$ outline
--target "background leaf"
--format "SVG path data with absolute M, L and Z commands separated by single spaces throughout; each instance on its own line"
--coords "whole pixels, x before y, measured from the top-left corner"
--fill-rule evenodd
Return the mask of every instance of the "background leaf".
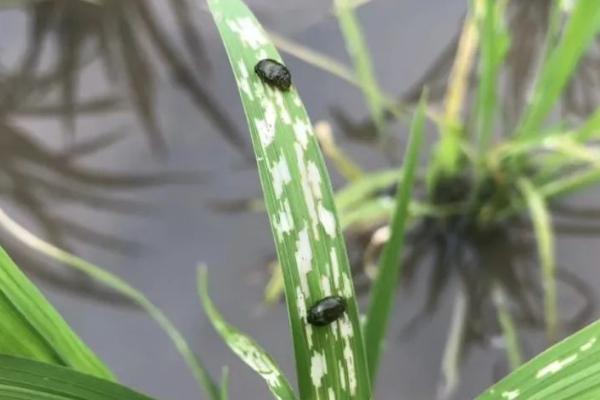
M 0 353 L 28 358 L 70 367 L 81 372 L 114 381 L 114 377 L 110 371 L 70 328 L 59 314 L 48 302 L 41 293 L 18 268 L 2 248 L 0 248 L 0 316 L 0 332 Z
M 198 293 L 207 314 L 213 326 L 233 352 L 241 358 L 246 364 L 263 377 L 272 393 L 279 399 L 284 400 L 290 400 L 297 399 L 289 383 L 279 368 L 266 352 L 257 344 L 253 340 L 225 321 L 212 302 L 208 293 L 207 276 L 206 268 L 200 268 L 198 272 Z
M 532 99 L 525 112 L 517 133 L 518 136 L 525 138 L 537 135 L 544 120 L 555 104 L 576 68 L 581 58 L 600 28 L 600 9 L 596 0 L 580 0 L 575 3 L 570 17 L 565 27 L 564 32 L 558 44 L 550 53 L 548 59 L 544 64 L 533 92 Z
M 390 228 L 390 237 L 383 250 L 376 279 L 373 285 L 367 315 L 365 327 L 365 341 L 369 371 L 371 375 L 371 381 L 374 382 L 378 368 L 378 363 L 394 300 L 401 269 L 401 257 L 404 245 L 406 228 L 409 217 L 409 208 L 413 186 L 423 140 L 426 102 L 423 98 L 414 116 L 409 142 L 403 165 L 403 171 L 396 197 L 396 205 Z
M 211 400 L 220 400 L 220 391 L 218 386 L 212 379 L 202 361 L 191 349 L 184 337 L 164 314 L 161 310 L 148 300 L 146 296 L 116 276 L 97 266 L 83 259 L 56 247 L 34 235 L 9 217 L 4 211 L 0 208 L 0 226 L 21 242 L 30 248 L 62 263 L 67 266 L 82 272 L 113 289 L 131 300 L 149 314 L 159 325 L 169 337 L 180 354 L 189 367 L 200 387 L 205 390 Z M 31 292 L 35 293 L 36 289 L 29 283 L 32 288 Z
M 544 290 L 544 309 L 548 339 L 553 342 L 556 338 L 558 326 L 557 307 L 556 280 L 556 266 L 554 252 L 554 238 L 550 215 L 543 197 L 541 193 L 527 180 L 523 178 L 519 180 L 519 186 L 526 200 L 533 223 L 537 244 L 540 263 L 542 268 L 542 282 Z
M 595 399 L 600 398 L 600 384 L 598 377 L 600 373 L 600 346 L 598 346 L 598 338 L 600 334 L 600 322 L 599 320 L 561 342 L 555 345 L 530 361 L 477 397 L 477 400 L 514 400 L 518 399 L 537 400 Z
M 100 379 L 66 368 L 29 360 L 0 355 L 0 398 L 7 400 L 114 400 L 152 400 L 148 397 L 135 392 L 127 388 L 105 380 Z

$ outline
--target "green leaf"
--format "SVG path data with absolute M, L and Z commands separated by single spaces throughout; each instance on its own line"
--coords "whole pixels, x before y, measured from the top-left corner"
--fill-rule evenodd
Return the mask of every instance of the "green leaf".
M 393 170 L 386 170 L 370 173 L 356 180 L 349 183 L 343 188 L 336 193 L 335 197 L 336 205 L 339 211 L 348 209 L 352 209 L 370 199 L 380 191 L 391 187 L 398 182 L 402 171 L 395 169 Z
M 56 247 L 46 242 L 34 235 L 8 216 L 4 210 L 0 209 L 0 226 L 26 246 L 72 268 L 82 272 L 129 298 L 151 316 L 169 337 L 189 367 L 200 387 L 204 389 L 211 400 L 220 400 L 220 394 L 219 387 L 211 378 L 200 358 L 195 355 L 183 336 L 165 315 L 140 292 L 116 276 L 97 266 L 83 259 Z M 27 318 L 37 317 L 38 311 L 27 309 L 24 313 Z M 36 289 L 29 283 L 27 294 L 36 299 Z M 53 309 L 40 308 L 45 313 L 56 320 Z M 27 305 L 26 299 L 20 298 L 20 301 Z M 5 318 L 0 318 L 2 324 Z M 12 271 L 9 267 L 8 271 Z
M 527 203 L 533 223 L 542 270 L 542 281 L 544 292 L 544 310 L 545 315 L 548 339 L 553 342 L 556 338 L 558 325 L 557 314 L 556 271 L 556 267 L 554 255 L 554 239 L 550 216 L 543 195 L 533 186 L 529 180 L 522 178 L 518 181 L 519 187 Z
M 498 285 L 494 285 L 492 292 L 493 301 L 497 311 L 498 321 L 502 330 L 508 359 L 511 369 L 515 369 L 522 364 L 522 355 L 519 343 L 518 333 L 514 321 L 508 308 L 506 296 L 503 289 Z
M 106 380 L 83 374 L 72 369 L 9 356 L 0 355 L 0 398 L 4 400 L 151 400 L 151 398 L 133 391 L 125 387 Z
M 553 107 L 575 70 L 581 58 L 600 28 L 600 9 L 596 0 L 580 0 L 575 2 L 571 15 L 565 27 L 564 32 L 559 43 L 551 52 L 547 61 L 542 68 L 540 75 L 533 92 L 532 100 L 525 111 L 516 135 L 523 138 L 539 135 L 541 126 L 546 117 Z
M 19 269 L 1 247 L 0 250 L 0 333 L 0 353 L 27 358 L 70 367 L 81 372 L 107 379 L 114 380 L 114 376 L 102 362 L 81 340 L 69 327 L 62 317 L 49 303 L 40 292 Z
M 480 77 L 475 111 L 476 127 L 476 132 L 479 139 L 479 148 L 482 152 L 488 147 L 493 134 L 495 113 L 496 115 L 498 93 L 497 89 L 498 79 L 502 64 L 509 48 L 510 39 L 504 21 L 504 16 L 506 1 L 486 0 L 483 9 L 483 15 L 478 18 L 481 41 L 479 73 Z
M 377 277 L 373 285 L 367 315 L 365 327 L 365 342 L 367 353 L 367 357 L 371 381 L 375 380 L 378 364 L 387 327 L 391 313 L 401 267 L 400 257 L 403 249 L 412 191 L 423 140 L 426 102 L 423 96 L 412 123 L 410 137 L 403 166 L 403 171 L 396 197 L 396 206 L 391 224 L 391 233 L 380 260 Z
M 580 128 L 576 131 L 574 135 L 575 139 L 581 142 L 586 141 L 592 139 L 598 139 L 600 136 L 600 107 L 592 114 Z
M 362 33 L 358 20 L 354 12 L 352 1 L 348 0 L 334 0 L 334 5 L 338 20 L 339 25 L 344 38 L 347 50 L 353 62 L 357 77 L 366 100 L 375 125 L 380 133 L 384 132 L 385 128 L 384 112 L 385 108 L 382 100 L 381 91 L 377 83 L 367 45 Z
M 272 393 L 280 400 L 290 400 L 297 399 L 289 383 L 279 368 L 266 351 L 245 334 L 226 322 L 216 308 L 211 300 L 208 292 L 207 275 L 206 268 L 199 268 L 198 275 L 198 293 L 204 307 L 204 309 L 215 329 L 221 336 L 225 342 L 236 355 L 256 372 L 263 377 Z
M 597 321 L 552 347 L 525 364 L 477 397 L 477 400 L 516 400 L 520 399 L 533 400 L 592 400 L 600 398 L 600 348 L 598 339 L 600 335 L 600 321 Z
M 343 238 L 338 221 L 329 177 L 309 119 L 295 87 L 282 91 L 263 83 L 253 70 L 259 60 L 269 58 L 280 61 L 280 56 L 249 9 L 240 0 L 212 0 L 208 3 L 228 55 L 238 87 L 250 131 L 266 205 L 284 278 L 284 284 L 295 354 L 299 392 L 302 399 L 332 398 L 339 399 L 371 399 L 370 385 L 356 301 Z M 317 301 L 330 294 L 342 295 L 347 301 L 347 310 L 342 319 L 326 327 L 314 327 L 306 322 L 307 310 Z

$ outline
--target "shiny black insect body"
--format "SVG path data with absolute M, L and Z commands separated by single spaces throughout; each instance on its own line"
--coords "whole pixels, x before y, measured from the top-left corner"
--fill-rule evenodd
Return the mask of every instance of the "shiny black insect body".
M 273 59 L 263 59 L 257 63 L 254 69 L 259 78 L 264 82 L 281 90 L 288 90 L 291 85 L 291 75 L 286 66 Z
M 311 307 L 308 312 L 307 319 L 308 323 L 317 326 L 325 326 L 339 319 L 346 310 L 346 301 L 343 297 L 337 296 L 329 296 L 320 300 Z

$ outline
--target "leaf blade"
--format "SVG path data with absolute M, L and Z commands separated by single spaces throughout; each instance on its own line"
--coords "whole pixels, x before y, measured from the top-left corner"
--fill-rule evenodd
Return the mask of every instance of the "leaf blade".
M 3 312 L 0 324 L 4 333 L 0 342 L 0 353 L 24 357 L 70 367 L 79 371 L 105 379 L 114 380 L 114 375 L 71 329 L 60 315 L 50 304 L 41 293 L 27 278 L 20 270 L 4 250 L 0 246 L 0 308 Z
M 280 400 L 294 400 L 296 397 L 289 383 L 278 366 L 268 355 L 265 350 L 245 334 L 233 326 L 226 322 L 215 306 L 210 297 L 208 292 L 207 271 L 205 267 L 198 269 L 198 275 L 197 290 L 205 311 L 209 318 L 213 326 L 231 350 L 243 361 L 256 372 L 263 377 L 272 393 Z
M 597 321 L 559 343 L 553 346 L 525 364 L 478 396 L 475 400 L 494 400 L 517 399 L 539 400 L 548 399 L 556 400 L 577 399 L 595 399 L 600 395 L 600 387 L 598 383 L 598 373 L 600 369 L 600 347 L 597 340 L 600 336 L 600 321 Z
M 547 61 L 544 65 L 534 89 L 532 99 L 525 111 L 515 136 L 525 139 L 539 134 L 540 127 L 556 102 L 575 70 L 578 63 L 588 46 L 600 29 L 600 9 L 594 0 L 582 0 L 576 2 L 559 43 L 550 53 Z
M 423 142 L 426 103 L 424 95 L 414 116 L 411 132 L 396 198 L 396 204 L 391 226 L 391 235 L 384 249 L 380 260 L 378 274 L 372 289 L 372 295 L 369 302 L 365 327 L 365 339 L 368 363 L 371 380 L 375 380 L 381 350 L 393 303 L 395 290 L 401 269 L 400 257 L 403 250 L 406 227 L 409 216 L 409 208 L 412 190 L 418 165 L 421 147 Z
M 112 382 L 78 372 L 72 369 L 4 355 L 0 355 L 0 398 L 6 399 L 51 400 L 151 400 L 150 398 L 125 387 Z
M 551 218 L 543 196 L 527 179 L 521 178 L 518 182 L 519 187 L 525 199 L 529 209 L 533 223 L 537 244 L 539 257 L 542 269 L 542 282 L 544 290 L 544 311 L 545 315 L 548 339 L 552 342 L 556 338 L 558 326 L 557 311 L 556 276 L 556 267 L 554 251 L 554 237 L 551 222 Z
M 337 217 L 330 181 L 309 118 L 294 87 L 284 93 L 265 84 L 252 72 L 257 62 L 267 57 L 281 62 L 281 58 L 261 26 L 247 7 L 239 0 L 210 0 L 208 4 L 220 33 L 232 67 L 250 130 L 268 215 L 270 220 L 279 260 L 283 271 L 284 284 L 295 354 L 297 374 L 301 398 L 319 398 L 333 395 L 337 399 L 370 399 L 371 395 L 357 307 L 345 247 Z M 333 293 L 346 297 L 348 307 L 342 319 L 326 328 L 314 328 L 305 321 L 307 309 L 320 298 Z

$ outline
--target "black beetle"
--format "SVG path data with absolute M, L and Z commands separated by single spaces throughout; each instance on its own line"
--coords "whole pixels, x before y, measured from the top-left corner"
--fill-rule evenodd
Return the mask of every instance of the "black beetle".
M 307 320 L 311 325 L 320 326 L 325 326 L 340 318 L 346 309 L 346 301 L 343 297 L 337 296 L 329 296 L 320 300 L 313 305 L 308 312 Z
M 256 74 L 259 76 L 262 81 L 281 90 L 288 90 L 291 85 L 291 75 L 286 66 L 273 59 L 263 59 L 256 64 L 254 69 Z

